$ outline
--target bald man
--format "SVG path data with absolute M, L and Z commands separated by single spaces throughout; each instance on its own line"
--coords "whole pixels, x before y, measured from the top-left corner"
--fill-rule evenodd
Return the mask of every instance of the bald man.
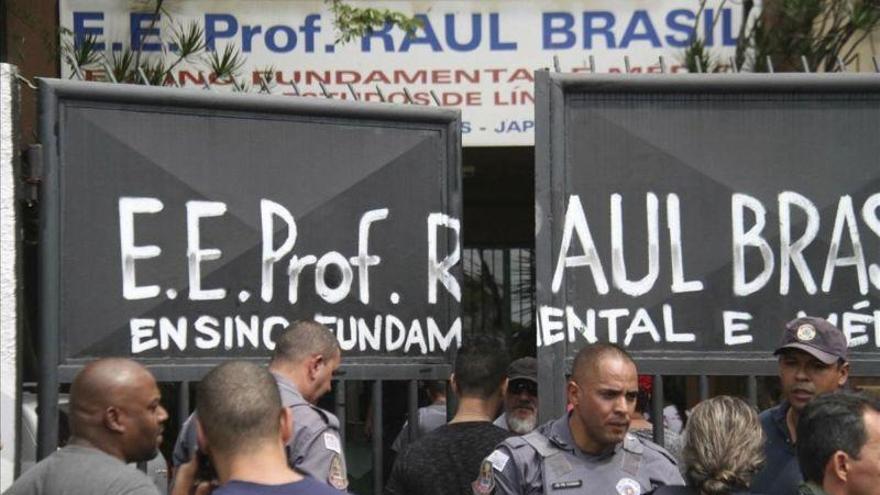
M 136 362 L 126 359 L 111 358 L 95 361 L 85 366 L 73 380 L 70 395 L 70 421 L 71 435 L 68 445 L 54 453 L 23 474 L 4 495 L 59 494 L 109 494 L 158 495 L 158 489 L 149 477 L 126 463 L 146 461 L 154 457 L 162 439 L 163 423 L 169 416 L 160 403 L 161 396 L 155 380 L 148 370 Z

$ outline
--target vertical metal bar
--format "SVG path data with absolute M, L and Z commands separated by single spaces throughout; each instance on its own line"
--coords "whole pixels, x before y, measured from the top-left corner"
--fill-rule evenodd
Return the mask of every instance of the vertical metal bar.
M 750 405 L 757 408 L 757 380 L 755 375 L 749 375 L 746 377 L 747 395 L 748 401 Z
M 486 310 L 486 275 L 483 271 L 484 259 L 485 254 L 483 249 L 481 248 L 478 252 L 480 256 L 478 263 L 479 263 L 478 267 L 480 274 L 480 329 L 486 329 L 486 317 L 488 313 Z
M 653 434 L 654 442 L 663 447 L 665 441 L 663 413 L 664 401 L 663 376 L 658 374 L 653 376 L 652 412 Z
M 626 55 L 625 54 L 624 59 L 625 70 L 627 74 L 630 73 L 631 69 L 631 67 L 630 60 L 628 55 Z
M 372 397 L 373 425 L 372 448 L 373 452 L 373 493 L 378 494 L 382 493 L 384 484 L 383 475 L 384 466 L 383 459 L 383 415 L 382 380 L 375 380 L 373 383 Z
M 335 413 L 339 421 L 339 434 L 341 443 L 344 449 L 346 438 L 346 382 L 343 380 L 338 380 L 336 385 L 335 396 Z
M 183 425 L 190 413 L 190 382 L 186 381 L 179 382 L 178 393 L 178 400 L 177 415 L 178 425 Z
M 58 384 L 57 369 L 52 361 L 44 355 L 41 361 L 41 372 L 38 387 L 38 400 L 37 461 L 49 456 L 57 449 L 58 441 Z M 50 341 L 42 347 L 56 347 L 57 337 L 54 343 Z
M 709 377 L 706 375 L 699 375 L 699 398 L 701 402 L 709 398 L 710 393 L 709 382 Z
M 589 55 L 589 67 L 590 73 L 594 73 L 596 72 L 596 68 L 594 55 Z
M 560 73 L 561 71 L 558 55 L 554 55 L 553 57 L 553 61 L 554 69 L 556 73 Z
M 503 314 L 502 322 L 504 326 L 504 331 L 509 333 L 512 326 L 512 292 L 513 280 L 511 262 L 511 248 L 502 249 L 503 294 L 503 300 L 502 304 Z
M 418 402 L 418 380 L 409 380 L 408 385 L 407 403 L 408 409 L 408 432 L 406 432 L 410 443 L 417 439 L 419 435 L 419 425 Z

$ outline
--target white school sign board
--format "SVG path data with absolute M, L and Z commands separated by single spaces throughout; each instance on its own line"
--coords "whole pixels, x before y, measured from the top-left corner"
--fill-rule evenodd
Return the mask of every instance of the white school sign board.
M 274 93 L 294 94 L 292 80 L 305 95 L 322 95 L 319 82 L 337 98 L 351 98 L 349 83 L 362 100 L 377 101 L 383 96 L 397 103 L 407 102 L 406 89 L 416 104 L 434 105 L 432 90 L 442 105 L 461 109 L 464 146 L 528 146 L 534 144 L 534 70 L 553 66 L 555 55 L 563 72 L 587 71 L 593 56 L 596 72 L 625 72 L 624 56 L 628 56 L 632 72 L 659 72 L 661 55 L 669 71 L 680 71 L 683 51 L 694 31 L 720 60 L 729 60 L 742 22 L 741 5 L 710 0 L 702 12 L 697 0 L 462 1 L 458 0 L 351 2 L 354 6 L 385 8 L 422 18 L 423 28 L 411 39 L 398 29 L 382 29 L 344 46 L 334 45 L 337 34 L 326 3 L 318 1 L 245 0 L 241 1 L 193 0 L 165 1 L 159 21 L 152 23 L 153 2 L 106 0 L 60 0 L 59 24 L 79 40 L 92 35 L 110 55 L 143 42 L 143 51 L 157 57 L 170 41 L 174 26 L 196 21 L 203 26 L 208 47 L 221 51 L 232 42 L 247 60 L 241 72 L 249 86 L 260 88 L 254 72 L 271 68 Z M 224 87 L 224 81 L 213 81 L 205 63 L 182 63 L 174 69 L 174 78 L 184 86 L 202 86 L 206 80 L 216 87 Z M 101 79 L 101 67 L 93 66 L 85 75 Z M 63 77 L 71 77 L 71 68 L 62 60 Z

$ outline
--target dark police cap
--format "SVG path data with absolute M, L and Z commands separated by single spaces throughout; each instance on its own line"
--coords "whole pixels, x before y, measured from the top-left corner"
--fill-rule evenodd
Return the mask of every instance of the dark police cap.
M 782 340 L 774 355 L 778 355 L 786 349 L 797 349 L 808 353 L 826 364 L 832 364 L 840 360 L 847 361 L 847 341 L 842 331 L 824 319 L 808 316 L 795 319 L 787 323 L 783 335 Z
M 513 381 L 519 379 L 525 379 L 537 383 L 537 360 L 533 357 L 525 357 L 513 361 L 509 366 L 507 372 L 508 381 Z

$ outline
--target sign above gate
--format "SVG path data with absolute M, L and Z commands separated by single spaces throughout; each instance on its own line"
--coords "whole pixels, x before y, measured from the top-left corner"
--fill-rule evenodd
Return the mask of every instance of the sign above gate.
M 773 355 L 787 321 L 804 314 L 827 318 L 847 334 L 854 373 L 880 373 L 880 79 L 875 75 L 842 74 L 622 76 L 575 76 L 540 72 L 538 80 L 537 204 L 538 344 L 547 359 L 541 361 L 562 381 L 563 363 L 587 343 L 600 341 L 618 343 L 638 358 L 641 372 L 677 374 L 756 374 L 776 372 Z
M 553 66 L 555 56 L 564 72 L 589 70 L 591 56 L 597 73 L 628 71 L 639 72 L 661 72 L 659 57 L 664 56 L 669 71 L 679 71 L 685 48 L 694 37 L 700 38 L 718 60 L 726 61 L 733 53 L 742 22 L 742 6 L 722 0 L 558 0 L 553 2 L 460 0 L 352 1 L 353 6 L 386 9 L 418 17 L 424 26 L 411 38 L 398 28 L 379 28 L 346 45 L 334 44 L 338 36 L 327 2 L 319 0 L 245 0 L 229 1 L 207 0 L 164 1 L 159 19 L 153 19 L 154 2 L 123 2 L 116 0 L 60 0 L 59 22 L 77 41 L 92 37 L 106 56 L 98 60 L 122 60 L 125 48 L 142 47 L 144 60 L 163 56 L 167 66 L 176 62 L 172 33 L 194 21 L 203 29 L 207 49 L 221 52 L 232 46 L 243 55 L 242 80 L 248 85 L 260 89 L 260 73 L 267 73 L 275 94 L 294 94 L 293 83 L 305 94 L 321 96 L 324 88 L 335 98 L 351 98 L 349 84 L 362 100 L 377 101 L 384 96 L 392 102 L 405 103 L 410 95 L 418 105 L 436 105 L 432 90 L 442 106 L 460 108 L 463 116 L 462 131 L 464 146 L 530 146 L 534 144 L 534 70 Z M 181 61 L 171 73 L 180 85 L 200 87 L 207 82 L 219 89 L 233 89 L 230 81 L 212 77 L 210 68 L 196 59 Z M 104 68 L 96 63 L 86 74 L 101 79 Z M 60 60 L 64 78 L 73 75 L 65 60 Z
M 43 323 L 60 341 L 59 365 L 72 365 L 101 356 L 131 356 L 158 367 L 209 363 L 218 359 L 266 356 L 274 347 L 273 334 L 297 319 L 318 319 L 336 333 L 347 363 L 446 363 L 446 352 L 460 343 L 460 238 L 459 113 L 448 109 L 250 95 L 43 80 L 43 140 L 46 156 Z

